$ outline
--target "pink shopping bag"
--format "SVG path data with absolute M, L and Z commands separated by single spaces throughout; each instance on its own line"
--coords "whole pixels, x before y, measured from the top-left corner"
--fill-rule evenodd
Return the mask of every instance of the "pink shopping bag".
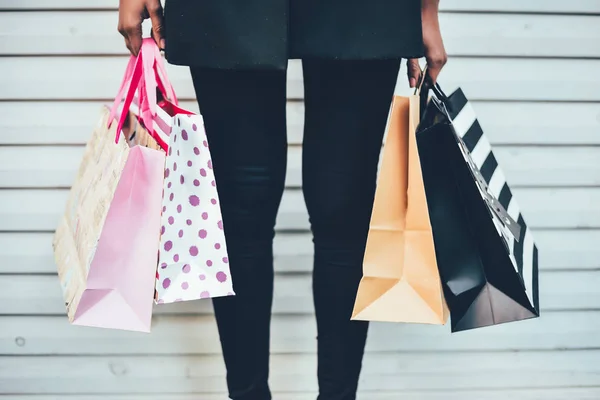
M 53 242 L 60 281 L 63 289 L 69 320 L 77 325 L 150 332 L 159 239 L 165 153 L 155 139 L 137 121 L 149 120 L 148 92 L 155 92 L 157 84 L 164 90 L 171 85 L 159 84 L 146 76 L 144 63 L 153 60 L 145 60 L 142 54 L 136 58 L 131 57 L 119 94 L 111 110 L 104 108 L 87 147 L 75 182 L 72 187 L 65 212 L 56 231 Z M 136 90 L 143 104 L 140 116 L 132 116 L 128 111 Z M 122 96 L 127 89 L 127 95 L 117 123 L 113 123 L 117 115 Z

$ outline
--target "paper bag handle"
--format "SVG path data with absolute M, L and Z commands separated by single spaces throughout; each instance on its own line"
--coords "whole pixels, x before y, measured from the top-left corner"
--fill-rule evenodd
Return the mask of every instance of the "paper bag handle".
M 109 128 L 114 120 L 126 89 L 127 93 L 117 127 L 115 142 L 118 142 L 124 122 L 129 111 L 135 92 L 139 91 L 139 117 L 150 132 L 153 126 L 152 121 L 156 115 L 157 103 L 156 88 L 160 91 L 162 95 L 174 104 L 178 106 L 178 101 L 172 86 L 168 78 L 160 50 L 152 38 L 145 38 L 142 42 L 141 50 L 137 57 L 131 55 L 120 88 L 111 108 L 108 123 Z

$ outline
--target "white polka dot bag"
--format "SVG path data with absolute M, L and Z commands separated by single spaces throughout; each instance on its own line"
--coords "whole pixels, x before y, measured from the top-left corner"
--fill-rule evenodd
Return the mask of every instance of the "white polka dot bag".
M 156 284 L 155 300 L 158 304 L 234 295 L 219 201 L 212 163 L 202 117 L 163 101 L 163 108 L 158 107 L 153 129 L 168 143 L 162 206 L 162 221 Z

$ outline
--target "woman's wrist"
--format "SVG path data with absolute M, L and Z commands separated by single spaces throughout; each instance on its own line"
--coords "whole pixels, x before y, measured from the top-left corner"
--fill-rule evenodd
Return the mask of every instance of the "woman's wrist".
M 433 12 L 437 13 L 439 8 L 439 0 L 421 0 L 421 5 L 422 13 L 427 12 Z
M 439 4 L 439 0 L 421 0 L 421 9 L 422 21 L 427 22 L 433 22 L 433 21 L 437 22 L 438 18 Z

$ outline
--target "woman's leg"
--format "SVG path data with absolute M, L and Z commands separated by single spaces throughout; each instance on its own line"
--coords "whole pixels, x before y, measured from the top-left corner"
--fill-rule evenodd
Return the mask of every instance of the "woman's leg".
M 315 253 L 313 279 L 313 289 L 318 331 L 318 362 L 319 400 L 355 400 L 368 326 L 367 322 L 349 321 L 362 272 L 362 263 L 374 197 L 377 169 L 382 140 L 399 68 L 400 61 L 329 61 L 307 60 L 303 62 L 306 107 L 303 155 L 303 188 L 314 238 Z
M 192 76 L 201 112 L 204 118 L 222 210 L 234 289 L 238 296 L 213 299 L 214 306 L 227 372 L 227 381 L 231 399 L 239 400 L 266 400 L 271 398 L 268 386 L 270 323 L 273 288 L 273 259 L 272 246 L 276 216 L 284 187 L 287 150 L 286 127 L 286 71 L 233 71 L 192 68 Z

